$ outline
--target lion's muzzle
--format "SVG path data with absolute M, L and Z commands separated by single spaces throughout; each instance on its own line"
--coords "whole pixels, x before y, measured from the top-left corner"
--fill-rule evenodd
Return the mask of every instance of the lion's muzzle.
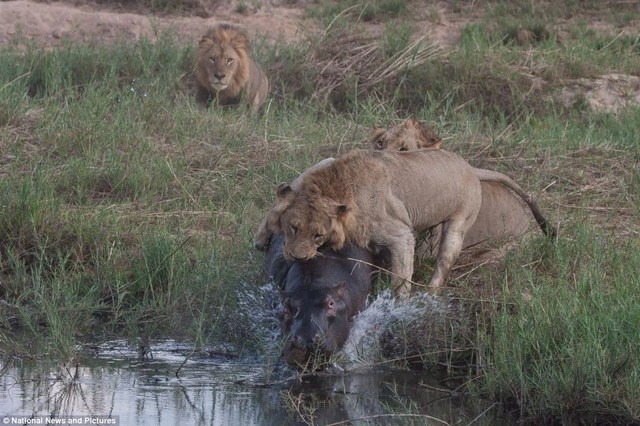
M 290 250 L 285 247 L 284 251 L 283 251 L 285 259 L 292 261 L 296 260 L 299 261 L 307 261 L 315 257 L 318 251 L 314 250 L 312 252 L 308 251 Z

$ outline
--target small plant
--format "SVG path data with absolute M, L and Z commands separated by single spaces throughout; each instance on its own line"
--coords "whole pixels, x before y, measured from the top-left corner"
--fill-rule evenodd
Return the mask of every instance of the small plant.
M 249 9 L 248 6 L 245 2 L 241 1 L 237 4 L 235 11 L 240 14 L 247 14 Z
M 403 50 L 409 45 L 410 39 L 414 31 L 412 23 L 404 22 L 390 21 L 385 26 L 385 30 L 382 37 L 382 42 L 385 55 L 388 59 L 392 57 Z

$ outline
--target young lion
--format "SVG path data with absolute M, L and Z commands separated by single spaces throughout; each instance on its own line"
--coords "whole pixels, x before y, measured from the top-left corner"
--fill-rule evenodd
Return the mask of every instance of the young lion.
M 494 242 L 504 241 L 524 233 L 528 227 L 528 219 L 521 208 L 518 201 L 509 190 L 513 191 L 526 203 L 542 231 L 549 236 L 555 237 L 556 231 L 543 215 L 537 203 L 531 194 L 526 194 L 517 183 L 507 176 L 497 172 L 492 172 L 487 176 L 484 169 L 475 169 L 481 182 L 483 200 L 482 205 L 475 224 L 469 231 L 464 243 L 464 248 L 487 241 Z M 410 117 L 400 124 L 387 129 L 376 126 L 372 135 L 369 140 L 369 144 L 375 149 L 399 150 L 404 151 L 425 148 L 440 148 L 443 140 L 429 127 Z
M 394 150 L 403 151 L 412 150 L 420 148 L 432 148 L 437 149 L 441 148 L 442 140 L 431 127 L 426 126 L 413 118 L 409 118 L 399 124 L 388 129 L 376 126 L 374 126 L 373 132 L 369 139 L 369 144 L 373 149 L 380 150 Z
M 305 173 L 297 189 L 285 184 L 278 187 L 276 204 L 280 207 L 273 221 L 273 231 L 283 233 L 285 240 L 284 255 L 290 259 L 307 260 L 315 256 L 319 247 L 326 244 L 337 251 L 347 242 L 375 251 L 384 247 L 389 249 L 393 288 L 398 297 L 408 297 L 413 269 L 415 239 L 413 234 L 443 223 L 443 232 L 435 269 L 429 285 L 433 290 L 440 287 L 460 252 L 465 235 L 474 222 L 481 205 L 480 182 L 473 168 L 456 154 L 442 150 L 429 149 L 405 152 L 377 151 L 354 151 L 337 159 L 330 164 Z
M 254 62 L 249 55 L 249 41 L 246 33 L 237 26 L 229 23 L 218 23 L 208 31 L 200 40 L 196 58 L 196 101 L 199 106 L 204 107 L 208 106 L 212 100 L 217 99 L 217 103 L 222 106 L 239 104 L 242 99 L 250 106 L 252 112 L 256 113 L 265 100 L 269 89 L 269 83 L 266 75 L 259 65 Z

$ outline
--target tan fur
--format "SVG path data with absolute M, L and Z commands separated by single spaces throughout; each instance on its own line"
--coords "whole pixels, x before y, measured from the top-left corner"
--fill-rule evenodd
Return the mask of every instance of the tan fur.
M 220 106 L 239 104 L 241 100 L 250 106 L 252 112 L 256 113 L 266 99 L 269 87 L 269 83 L 266 75 L 259 65 L 254 62 L 249 54 L 249 39 L 245 32 L 236 25 L 228 23 L 218 23 L 209 30 L 200 40 L 196 58 L 196 100 L 199 106 L 207 106 L 214 98 Z
M 555 236 L 556 231 L 542 214 L 533 196 L 524 192 L 517 183 L 507 176 L 497 172 L 474 168 L 481 182 L 482 194 L 482 205 L 476 221 L 465 237 L 463 247 L 467 248 L 481 244 L 486 247 L 498 248 L 506 242 L 522 234 L 528 230 L 529 216 L 524 210 L 516 195 L 526 203 L 543 232 L 551 236 Z M 424 148 L 440 148 L 443 140 L 429 127 L 412 118 L 410 118 L 397 125 L 387 129 L 376 127 L 369 141 L 374 149 L 395 149 L 412 150 Z M 440 230 L 436 229 L 432 232 L 436 246 Z
M 277 221 L 280 215 L 288 205 L 277 198 L 254 235 L 254 248 L 262 251 L 266 251 L 273 235 L 277 227 Z M 319 162 L 307 169 L 294 180 L 289 186 L 294 190 L 298 190 L 305 175 L 313 171 L 324 167 L 333 163 L 334 159 L 330 157 Z M 281 184 L 280 188 L 284 188 L 285 184 Z
M 383 247 L 389 249 L 393 285 L 397 295 L 403 297 L 408 295 L 413 272 L 414 234 L 444 222 L 443 232 L 435 270 L 430 282 L 430 287 L 436 289 L 440 287 L 462 248 L 464 238 L 475 219 L 481 204 L 480 182 L 471 166 L 458 156 L 444 150 L 427 149 L 407 152 L 377 151 L 352 151 L 328 165 L 306 173 L 297 189 L 287 186 L 278 187 L 278 202 L 281 211 L 274 221 L 274 231 L 283 233 L 285 240 L 284 255 L 292 259 L 307 260 L 316 255 L 318 247 L 326 244 L 337 250 L 347 242 L 375 251 Z
M 401 151 L 412 150 L 422 148 L 441 148 L 442 143 L 442 139 L 429 127 L 412 118 L 410 118 L 397 125 L 387 129 L 375 126 L 372 134 L 369 139 L 369 144 L 373 149 L 380 150 L 394 150 Z

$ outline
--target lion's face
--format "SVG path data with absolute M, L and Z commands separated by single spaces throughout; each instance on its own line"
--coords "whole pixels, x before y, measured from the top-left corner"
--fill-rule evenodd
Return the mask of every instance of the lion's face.
M 202 52 L 201 61 L 202 66 L 206 69 L 206 73 L 210 87 L 217 91 L 225 90 L 230 85 L 233 78 L 236 74 L 240 61 L 240 57 L 236 51 L 229 46 L 211 43 L 206 50 Z
M 308 260 L 314 257 L 317 253 L 318 248 L 326 244 L 330 245 L 335 249 L 341 248 L 344 243 L 344 234 L 341 230 L 340 216 L 346 211 L 346 206 L 339 205 L 333 201 L 315 194 L 301 193 L 295 194 L 288 185 L 278 189 L 278 204 L 287 206 L 279 216 L 279 228 L 285 237 L 284 254 L 287 259 Z
M 284 253 L 287 258 L 301 260 L 308 260 L 314 257 L 317 253 L 317 249 L 327 242 L 331 233 L 332 223 L 331 217 L 323 212 L 317 210 L 306 204 L 294 204 L 281 215 L 281 224 L 285 239 Z
M 426 126 L 411 117 L 400 124 L 387 129 L 375 127 L 372 135 L 369 140 L 369 144 L 376 150 L 386 150 L 405 151 L 423 148 L 440 148 L 442 140 L 430 127 Z
M 234 96 L 249 82 L 249 44 L 247 36 L 240 28 L 228 23 L 221 23 L 210 29 L 200 40 L 197 54 L 196 77 L 200 84 L 208 89 L 211 93 L 216 92 L 226 91 L 228 95 Z

